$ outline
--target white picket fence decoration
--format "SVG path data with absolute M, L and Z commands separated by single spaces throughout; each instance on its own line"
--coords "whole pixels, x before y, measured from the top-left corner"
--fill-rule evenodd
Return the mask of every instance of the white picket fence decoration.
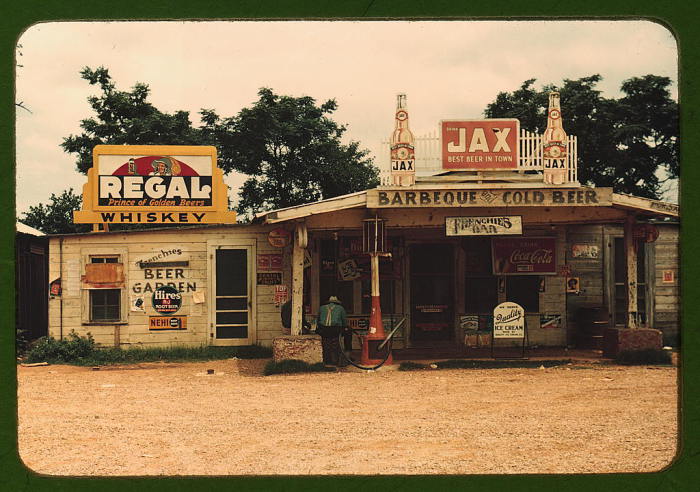
M 416 175 L 421 177 L 434 175 L 445 171 L 442 167 L 441 157 L 440 138 L 436 131 L 424 135 L 415 137 Z M 519 161 L 516 171 L 532 170 L 543 171 L 542 144 L 542 136 L 525 130 L 521 130 L 519 142 Z M 567 155 L 566 164 L 568 183 L 577 183 L 577 136 L 569 135 L 567 141 Z M 390 141 L 381 141 L 381 155 L 377 157 L 377 163 L 380 170 L 380 180 L 382 186 L 391 184 L 390 173 Z

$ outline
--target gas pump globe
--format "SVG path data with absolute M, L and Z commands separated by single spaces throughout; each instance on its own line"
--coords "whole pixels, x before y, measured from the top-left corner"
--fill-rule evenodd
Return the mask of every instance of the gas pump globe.
M 381 255 L 386 254 L 385 220 L 375 216 L 374 218 L 364 219 L 363 222 L 363 252 L 370 255 L 374 253 Z
M 382 319 L 380 296 L 379 267 L 379 256 L 392 256 L 386 249 L 386 237 L 385 220 L 375 216 L 375 217 L 363 220 L 363 252 L 370 255 L 371 275 L 371 310 L 368 333 L 363 339 L 360 360 L 363 365 L 370 365 L 378 363 L 385 359 L 386 352 L 382 352 L 380 347 L 386 336 L 384 330 Z M 391 353 L 389 353 L 385 363 L 392 363 Z M 389 345 L 383 345 L 383 350 L 390 350 Z

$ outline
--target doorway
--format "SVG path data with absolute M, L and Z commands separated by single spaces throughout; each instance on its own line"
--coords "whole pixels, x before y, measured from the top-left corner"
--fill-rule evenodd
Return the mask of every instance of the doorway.
M 431 243 L 410 245 L 410 271 L 411 337 L 411 342 L 426 342 L 449 341 L 453 340 L 455 315 L 454 276 L 454 249 L 452 244 Z
M 212 345 L 249 345 L 254 342 L 255 326 L 253 317 L 254 296 L 252 274 L 252 246 L 240 246 L 218 245 L 210 248 L 210 277 L 211 281 L 210 324 L 211 330 L 210 334 Z

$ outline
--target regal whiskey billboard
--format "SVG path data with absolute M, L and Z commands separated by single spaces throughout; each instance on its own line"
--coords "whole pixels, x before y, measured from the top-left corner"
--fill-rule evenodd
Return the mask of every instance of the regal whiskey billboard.
M 210 223 L 236 223 L 235 211 L 228 211 L 227 188 L 223 180 L 223 173 L 217 166 L 216 148 L 209 146 L 140 146 L 98 145 L 93 150 L 93 167 L 88 170 L 88 182 L 83 188 L 83 209 L 74 213 L 74 223 L 172 223 L 187 224 Z

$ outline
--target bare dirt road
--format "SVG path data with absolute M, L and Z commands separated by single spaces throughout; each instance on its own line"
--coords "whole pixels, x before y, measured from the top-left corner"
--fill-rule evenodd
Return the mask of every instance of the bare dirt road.
M 402 474 L 454 474 L 651 472 L 669 465 L 675 455 L 677 440 L 677 368 L 628 367 L 592 365 L 537 369 L 439 370 L 412 372 L 384 371 L 261 376 L 264 361 L 229 360 L 203 363 L 157 364 L 103 368 L 99 371 L 69 366 L 19 367 L 19 451 L 24 462 L 37 473 L 63 475 Z

